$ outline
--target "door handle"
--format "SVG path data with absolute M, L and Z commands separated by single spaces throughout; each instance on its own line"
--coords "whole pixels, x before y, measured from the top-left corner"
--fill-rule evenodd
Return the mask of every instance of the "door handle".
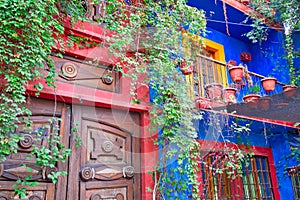
M 127 166 L 123 167 L 123 177 L 126 178 L 132 178 L 134 175 L 134 167 L 132 166 Z

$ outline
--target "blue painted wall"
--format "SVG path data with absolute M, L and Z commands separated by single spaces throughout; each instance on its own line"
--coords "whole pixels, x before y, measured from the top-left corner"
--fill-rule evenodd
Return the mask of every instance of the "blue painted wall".
M 228 36 L 228 35 L 210 28 L 207 28 L 208 32 L 209 31 L 205 37 L 206 38 L 213 41 L 223 45 L 224 47 L 225 55 L 225 59 L 227 63 L 230 60 L 236 60 L 238 64 L 241 63 L 240 58 L 240 53 L 244 51 L 249 52 L 250 50 L 250 45 L 245 42 L 241 40 L 239 40 L 233 37 Z
M 236 134 L 232 137 L 232 128 L 230 124 L 237 119 L 219 115 L 214 118 L 211 114 L 205 113 L 204 120 L 194 122 L 198 133 L 198 139 L 212 141 L 240 143 L 263 147 L 267 147 L 272 148 L 275 164 L 277 171 L 277 177 L 279 184 L 279 188 L 281 199 L 288 200 L 293 200 L 293 192 L 290 178 L 286 174 L 286 166 L 300 165 L 299 161 L 291 159 L 287 161 L 281 156 L 291 154 L 290 148 L 290 144 L 288 140 L 288 133 L 289 129 L 283 126 L 275 126 L 261 122 L 249 121 L 241 121 L 240 123 L 245 124 L 250 123 L 251 133 L 245 132 Z M 270 75 L 276 77 L 280 82 L 289 83 L 288 69 L 284 58 L 285 54 L 282 45 L 283 37 L 282 33 L 274 30 L 270 31 L 268 39 L 260 45 L 251 43 L 248 39 L 244 39 L 241 35 L 236 35 L 235 30 L 239 33 L 244 33 L 250 28 L 236 25 L 230 25 L 230 32 L 233 32 L 234 37 L 227 35 L 223 28 L 211 28 L 221 25 L 211 21 L 209 23 L 210 27 L 206 28 L 209 32 L 204 37 L 224 46 L 226 63 L 230 60 L 236 60 L 238 64 L 241 63 L 240 59 L 240 55 L 242 51 L 249 52 L 252 56 L 252 60 L 246 63 L 250 71 L 266 76 Z M 188 0 L 191 6 L 199 7 L 200 4 L 205 7 L 214 6 L 210 4 L 205 5 L 204 1 Z M 299 39 L 295 43 L 296 48 L 300 49 L 300 33 L 299 31 L 292 36 Z M 216 15 L 218 20 L 223 20 L 223 13 L 218 12 Z M 168 167 L 174 168 L 177 162 L 173 160 Z M 282 91 L 282 87 L 277 87 L 274 92 L 275 93 Z M 181 199 L 190 199 L 187 192 L 186 197 Z M 232 7 L 227 10 L 230 14 Z M 258 80 L 254 80 L 254 83 L 258 83 Z M 262 91 L 262 95 L 266 94 Z M 239 100 L 242 100 L 240 95 Z M 215 12 L 220 10 L 216 9 Z M 228 20 L 234 20 L 232 18 Z M 180 179 L 181 177 L 175 177 Z
M 285 155 L 289 155 L 291 153 L 290 150 L 290 146 L 288 142 L 285 137 L 285 134 L 271 136 L 270 141 L 274 158 L 274 163 L 275 161 L 277 179 L 279 184 L 278 186 L 279 188 L 281 199 L 288 200 L 293 200 L 293 194 L 292 185 L 290 177 L 288 177 L 286 167 L 289 166 L 294 166 L 295 163 L 287 161 L 285 157 Z
M 262 44 L 254 43 L 247 41 L 239 40 L 224 33 L 215 30 L 210 28 L 206 28 L 209 31 L 205 37 L 224 46 L 226 63 L 227 62 L 232 59 L 237 61 L 237 64 L 242 63 L 247 65 L 249 70 L 262 75 L 267 76 L 274 76 L 280 81 L 285 83 L 289 82 L 288 68 L 286 66 L 286 60 L 284 59 L 285 53 L 282 44 L 283 39 L 283 34 L 274 30 L 271 30 L 267 41 L 262 42 Z M 248 62 L 244 62 L 240 60 L 240 55 L 242 51 L 251 53 L 252 57 L 252 60 Z M 299 45 L 300 49 L 300 44 L 296 44 Z
M 250 120 L 237 120 L 236 118 L 225 116 L 227 115 L 214 114 L 210 112 L 204 112 L 204 119 L 199 121 L 195 122 L 195 127 L 197 127 L 198 139 L 205 140 L 223 142 L 230 142 L 238 144 L 253 145 L 263 147 L 272 148 L 276 171 L 277 178 L 281 199 L 288 200 L 293 200 L 293 193 L 291 180 L 287 173 L 287 168 L 290 167 L 299 165 L 300 161 L 295 159 L 291 151 L 290 145 L 299 148 L 300 146 L 299 142 L 300 136 L 289 132 L 294 129 L 283 126 L 275 125 L 273 124 Z M 243 131 L 234 134 L 232 124 L 234 122 L 242 126 L 249 124 L 250 132 Z M 299 158 L 299 149 L 298 151 L 298 160 Z
M 282 33 L 274 30 L 269 30 L 268 40 L 262 42 L 261 46 L 258 43 L 250 45 L 253 60 L 249 68 L 252 71 L 265 76 L 271 76 L 275 77 L 280 81 L 285 83 L 289 83 L 289 77 L 286 59 L 285 58 L 285 54 L 283 46 L 284 37 Z
M 283 58 L 285 55 L 282 45 L 283 36 L 281 32 L 278 32 L 274 30 L 270 30 L 269 39 L 261 44 L 254 44 L 248 40 L 237 39 L 226 34 L 215 30 L 211 28 L 207 28 L 208 32 L 205 38 L 206 38 L 223 45 L 225 52 L 225 59 L 227 63 L 230 60 L 236 60 L 238 64 L 242 63 L 243 65 L 247 65 L 249 70 L 256 73 L 266 76 L 271 76 L 275 77 L 280 81 L 284 83 L 288 83 L 289 81 L 288 69 L 286 65 L 286 60 Z M 267 93 L 262 89 L 262 86 L 259 78 L 252 76 L 253 83 L 258 85 L 261 87 L 260 96 L 276 94 L 282 92 L 282 88 L 280 85 L 276 85 L 276 87 L 274 91 Z M 252 56 L 252 60 L 248 62 L 244 62 L 240 60 L 240 56 L 241 52 L 249 52 Z M 249 87 L 245 86 L 242 90 L 238 91 L 237 96 L 238 101 L 241 102 L 243 97 L 248 93 Z M 229 84 L 233 83 L 230 77 L 228 80 Z

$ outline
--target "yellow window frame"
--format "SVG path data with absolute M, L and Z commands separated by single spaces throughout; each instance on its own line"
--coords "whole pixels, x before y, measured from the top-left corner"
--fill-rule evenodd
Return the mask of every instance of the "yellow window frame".
M 186 39 L 190 39 L 197 42 L 198 41 L 203 41 L 204 47 L 207 50 L 213 52 L 215 57 L 214 59 L 223 62 L 225 62 L 225 56 L 224 47 L 223 45 L 203 37 L 197 35 L 193 35 L 188 33 L 184 31 L 183 34 L 183 43 L 185 51 L 185 53 L 190 53 L 188 52 L 192 50 L 186 45 Z M 226 66 L 222 66 L 222 64 L 219 69 L 218 67 L 218 73 L 222 75 L 220 76 L 225 78 L 222 80 L 218 80 L 219 82 L 223 84 L 224 87 L 227 87 L 227 81 L 228 79 L 226 70 Z M 186 75 L 186 80 L 188 84 L 189 82 L 190 88 L 188 88 L 188 92 L 193 98 L 194 96 L 194 85 L 193 74 L 189 74 L 191 75 Z

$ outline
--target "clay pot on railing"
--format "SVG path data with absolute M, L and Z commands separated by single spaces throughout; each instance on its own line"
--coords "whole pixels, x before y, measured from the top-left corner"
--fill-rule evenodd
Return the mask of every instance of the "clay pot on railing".
M 220 103 L 223 99 L 223 85 L 219 83 L 210 83 L 212 84 L 207 84 L 205 87 L 206 95 L 207 93 L 208 98 L 214 101 L 219 101 Z
M 231 79 L 235 82 L 241 82 L 243 77 L 244 71 L 244 67 L 242 66 L 233 66 L 228 69 L 230 74 Z
M 258 106 L 258 100 L 261 96 L 257 94 L 249 94 L 243 97 L 243 101 L 249 105 L 249 106 L 253 108 L 257 108 Z
M 183 73 L 181 74 L 188 75 L 189 75 L 193 73 L 193 65 L 189 65 L 189 67 L 186 62 L 180 62 L 179 64 L 181 72 Z
M 234 88 L 224 88 L 223 94 L 224 98 L 224 101 L 228 104 L 236 103 L 237 102 L 236 97 L 236 91 L 238 91 Z
M 274 90 L 275 88 L 276 83 L 277 79 L 272 77 L 267 77 L 261 80 L 261 82 L 263 87 L 266 92 L 270 92 Z
M 296 92 L 296 91 L 295 89 L 299 87 L 292 85 L 286 85 L 284 86 L 283 87 L 284 95 L 286 98 L 290 98 L 294 96 Z
M 267 96 L 266 97 L 260 98 L 258 100 L 258 109 L 264 111 L 266 111 L 270 109 L 271 102 L 271 98 Z
M 196 108 L 201 109 L 208 109 L 212 108 L 212 101 L 210 99 L 203 97 L 198 97 L 197 99 L 196 97 L 195 104 L 196 104 Z

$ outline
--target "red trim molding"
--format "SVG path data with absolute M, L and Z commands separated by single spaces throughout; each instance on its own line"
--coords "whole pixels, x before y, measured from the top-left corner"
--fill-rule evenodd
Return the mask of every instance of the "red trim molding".
M 242 12 L 247 15 L 250 15 L 251 9 L 252 11 L 251 7 L 245 5 L 236 0 L 220 0 L 222 1 L 234 8 Z M 267 18 L 265 18 L 265 22 L 267 26 L 276 30 L 279 31 L 283 30 L 283 29 L 282 25 L 275 21 L 273 21 Z M 263 17 L 262 15 L 261 18 Z M 260 15 L 259 13 L 258 15 Z
M 247 6 L 241 3 L 236 0 L 222 0 L 222 1 L 236 9 L 246 14 L 248 14 L 251 9 L 252 8 L 250 8 Z
M 237 149 L 239 148 L 247 152 L 252 153 L 255 155 L 267 157 L 269 162 L 270 174 L 273 188 L 274 196 L 275 200 L 280 200 L 280 197 L 276 175 L 276 170 L 273 157 L 272 150 L 271 148 L 268 148 L 256 146 L 251 146 L 239 145 L 232 143 L 228 143 L 212 141 L 204 140 L 198 140 L 202 150 L 210 150 L 212 149 L 216 151 L 220 151 L 226 147 L 232 149 Z
M 248 116 L 241 115 L 229 113 L 226 113 L 219 111 L 210 110 L 206 109 L 202 109 L 208 112 L 218 113 L 218 114 L 231 116 L 232 117 L 242 118 L 250 120 L 254 120 L 256 121 L 268 123 L 278 125 L 287 127 L 300 129 L 300 126 L 294 127 L 295 122 L 291 122 L 278 120 L 274 120 L 263 118 L 259 118 Z

